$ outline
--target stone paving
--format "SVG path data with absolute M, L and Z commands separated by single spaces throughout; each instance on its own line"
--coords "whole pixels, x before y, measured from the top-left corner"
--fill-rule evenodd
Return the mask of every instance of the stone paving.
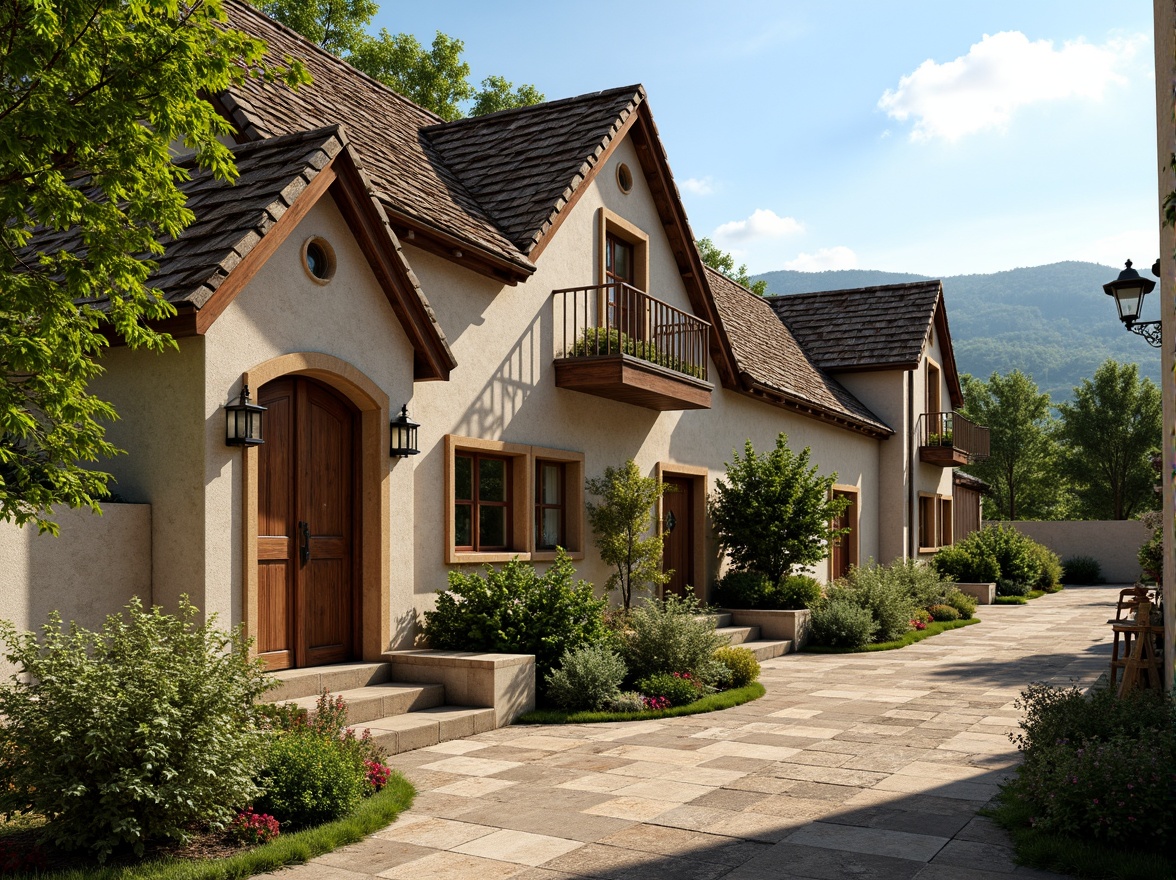
M 672 878 L 682 880 L 855 877 L 891 880 L 989 880 L 1059 876 L 1016 866 L 1006 834 L 978 813 L 1018 761 L 1007 734 L 1018 726 L 1014 698 L 1031 681 L 1090 684 L 1107 668 L 1109 647 L 1107 620 L 1118 586 L 1069 588 L 1022 606 L 981 607 L 982 622 L 897 651 L 849 655 L 790 655 L 763 663 L 764 698 L 724 712 L 650 722 L 508 728 L 396 756 L 394 762 L 418 787 L 417 801 L 391 826 L 360 843 L 279 873 L 279 880 L 361 880 L 365 878 L 560 880 L 564 878 Z

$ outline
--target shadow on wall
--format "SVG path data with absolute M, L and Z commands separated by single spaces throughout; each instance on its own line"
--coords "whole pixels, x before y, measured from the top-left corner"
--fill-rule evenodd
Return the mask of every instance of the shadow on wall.
M 0 584 L 0 614 L 22 630 L 40 629 L 51 611 L 57 610 L 67 624 L 71 620 L 88 629 L 99 629 L 107 615 L 119 612 L 136 595 L 146 604 L 151 603 L 151 505 L 104 503 L 102 517 L 85 510 L 60 510 L 55 514 L 61 536 L 39 535 L 33 526 L 18 528 L 10 524 L 0 524 L 0 571 L 5 572 Z M 12 670 L 0 659 L 0 674 L 6 675 Z
M 1016 529 L 1028 537 L 1046 546 L 1065 560 L 1077 556 L 1088 556 L 1099 560 L 1103 578 L 1110 583 L 1133 583 L 1141 577 L 1141 570 L 1137 556 L 1138 550 L 1150 537 L 1150 531 L 1138 520 L 1106 521 L 1018 521 L 1001 523 Z

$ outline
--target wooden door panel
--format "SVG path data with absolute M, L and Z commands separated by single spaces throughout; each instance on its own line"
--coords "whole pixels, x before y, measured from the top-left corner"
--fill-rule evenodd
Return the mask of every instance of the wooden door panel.
M 312 559 L 303 569 L 304 597 L 304 617 L 303 629 L 305 641 L 306 663 L 311 665 L 347 660 L 350 646 L 350 603 L 337 601 L 338 595 L 349 592 L 350 571 L 347 561 L 342 559 Z
M 673 529 L 663 533 L 663 571 L 671 571 L 671 579 L 665 586 L 665 592 L 684 596 L 690 593 L 695 580 L 693 568 L 694 550 L 693 521 L 693 481 L 686 478 L 665 477 L 664 482 L 677 491 L 667 491 L 663 498 L 663 529 L 672 514 L 674 523 Z
M 288 668 L 293 662 L 292 617 L 289 606 L 290 592 L 288 588 L 289 574 L 285 560 L 267 561 L 259 565 L 258 578 L 258 620 L 257 649 L 260 656 L 265 660 L 267 668 L 274 669 Z
M 268 408 L 265 417 L 265 442 L 259 447 L 258 536 L 283 536 L 288 538 L 294 534 L 293 500 L 294 412 L 294 381 L 287 379 L 281 379 L 264 385 L 258 394 L 259 403 Z

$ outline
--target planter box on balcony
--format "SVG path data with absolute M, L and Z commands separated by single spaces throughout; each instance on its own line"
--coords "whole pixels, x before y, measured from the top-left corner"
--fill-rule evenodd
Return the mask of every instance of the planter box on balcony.
M 730 609 L 722 609 L 722 613 L 732 614 L 732 622 L 737 626 L 756 626 L 760 628 L 761 638 L 772 640 L 791 640 L 794 644 L 793 650 L 799 650 L 807 643 L 810 627 L 809 621 L 811 613 L 808 609 L 794 610 Z
M 975 598 L 980 605 L 989 605 L 994 604 L 996 593 L 996 583 L 957 583 L 956 586 L 964 593 Z

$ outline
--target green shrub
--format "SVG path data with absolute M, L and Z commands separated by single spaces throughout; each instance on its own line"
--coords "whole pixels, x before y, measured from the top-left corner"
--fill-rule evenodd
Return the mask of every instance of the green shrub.
M 1150 511 L 1141 515 L 1139 519 L 1151 532 L 1149 539 L 1142 544 L 1137 554 L 1137 559 L 1141 567 L 1143 580 L 1150 583 L 1160 583 L 1162 579 L 1164 558 L 1163 547 L 1163 514 L 1158 511 Z
M 606 704 L 605 709 L 610 712 L 623 713 L 640 712 L 646 709 L 644 695 L 634 690 L 619 693 Z
M 997 579 L 996 593 L 998 597 L 1027 597 L 1031 589 L 1030 584 L 1009 579 L 1003 578 Z
M 716 633 L 713 618 L 698 618 L 700 608 L 696 599 L 669 595 L 663 600 L 651 600 L 633 610 L 627 620 L 627 629 L 621 634 L 622 655 L 632 679 L 642 679 L 657 673 L 696 672 L 710 659 L 715 650 L 726 643 L 725 637 Z
M 438 594 L 436 611 L 426 612 L 423 631 L 431 647 L 443 649 L 535 654 L 537 679 L 542 681 L 566 650 L 598 643 L 607 638 L 602 616 L 606 601 L 595 598 L 592 585 L 582 580 L 574 583 L 574 567 L 562 548 L 546 573 L 539 575 L 531 564 L 514 559 L 500 570 L 485 565 L 485 574 L 450 571 L 448 591 Z
M 599 710 L 620 694 L 620 684 L 624 680 L 627 671 L 624 663 L 618 654 L 604 646 L 591 645 L 564 652 L 559 667 L 549 672 L 546 678 L 546 689 L 549 698 L 560 707 L 570 711 L 589 710 L 594 711 Z
M 714 602 L 722 607 L 741 608 L 749 609 L 763 607 L 763 603 L 768 595 L 771 585 L 767 576 L 757 572 L 741 571 L 730 569 L 715 584 Z
M 662 697 L 668 700 L 671 706 L 677 706 L 689 704 L 705 695 L 705 690 L 689 672 L 679 673 L 667 673 L 661 672 L 640 679 L 636 684 L 638 690 L 647 697 Z
M 813 605 L 810 618 L 810 630 L 813 643 L 833 647 L 861 647 L 873 641 L 879 626 L 868 609 L 848 599 L 827 596 Z
M 956 610 L 960 619 L 969 620 L 974 616 L 978 603 L 976 598 L 957 589 L 946 597 L 946 603 Z
M 807 608 L 821 597 L 821 585 L 816 579 L 805 575 L 790 575 L 783 578 L 770 592 L 770 604 L 764 607 L 787 610 L 798 610 Z
M 1032 551 L 1035 556 L 1040 567 L 1040 573 L 1036 581 L 1032 584 L 1033 588 L 1045 591 L 1051 591 L 1055 585 L 1060 584 L 1062 573 L 1062 567 L 1060 557 L 1046 546 L 1037 542 L 1032 542 Z
M 697 670 L 697 678 L 705 684 L 719 691 L 727 690 L 734 687 L 734 674 L 730 668 L 713 656 Z
M 714 652 L 714 658 L 726 668 L 731 673 L 731 687 L 742 687 L 757 680 L 760 674 L 760 664 L 751 650 L 739 647 L 723 647 Z
M 936 604 L 927 609 L 933 620 L 938 622 L 953 621 L 960 619 L 960 614 L 954 607 L 948 604 Z
M 1000 572 L 999 578 L 1031 587 L 1036 584 L 1041 576 L 1040 563 L 1035 550 L 1036 543 L 1013 528 L 1001 525 L 990 525 L 970 535 L 963 542 L 969 544 L 973 542 L 996 558 Z
M 931 614 L 925 609 L 917 609 L 913 615 L 912 620 L 924 624 L 930 623 L 933 619 Z
M 931 563 L 942 576 L 956 583 L 994 583 L 1000 576 L 1000 567 L 995 555 L 978 544 L 965 539 L 957 544 L 940 549 Z
M 0 718 L 0 813 L 37 812 L 50 820 L 44 828 L 45 840 L 62 849 L 84 849 L 103 862 L 114 849 L 128 847 L 139 855 L 153 841 L 184 841 L 193 827 L 224 828 L 258 792 L 252 776 L 266 744 L 254 702 L 269 686 L 259 662 L 248 658 L 247 643 L 238 628 L 230 634 L 215 628 L 215 616 L 198 626 L 196 609 L 184 596 L 174 617 L 157 607 L 147 610 L 134 598 L 123 614 L 110 615 L 98 633 L 73 625 L 64 633 L 58 613 L 50 614 L 39 641 L 35 633 L 19 633 L 9 621 L 0 621 L 0 638 L 7 646 L 4 656 L 24 674 L 0 686 Z
M 1082 585 L 1100 584 L 1104 582 L 1099 561 L 1095 557 L 1080 555 L 1068 558 L 1062 563 L 1063 571 L 1060 581 L 1064 584 L 1071 585 L 1083 584 Z
M 272 814 L 286 827 L 306 827 L 335 819 L 356 807 L 366 791 L 366 769 L 359 753 L 335 737 L 323 735 L 306 726 L 279 734 L 272 739 L 266 757 L 261 782 L 264 793 L 254 801 L 255 812 Z
M 890 566 L 881 566 L 871 562 L 865 566 L 852 568 L 844 581 L 836 583 L 829 589 L 828 596 L 850 601 L 869 611 L 877 625 L 875 636 L 876 641 L 891 641 L 899 638 L 909 630 L 911 617 L 920 605 L 911 594 L 911 567 L 902 561 Z

